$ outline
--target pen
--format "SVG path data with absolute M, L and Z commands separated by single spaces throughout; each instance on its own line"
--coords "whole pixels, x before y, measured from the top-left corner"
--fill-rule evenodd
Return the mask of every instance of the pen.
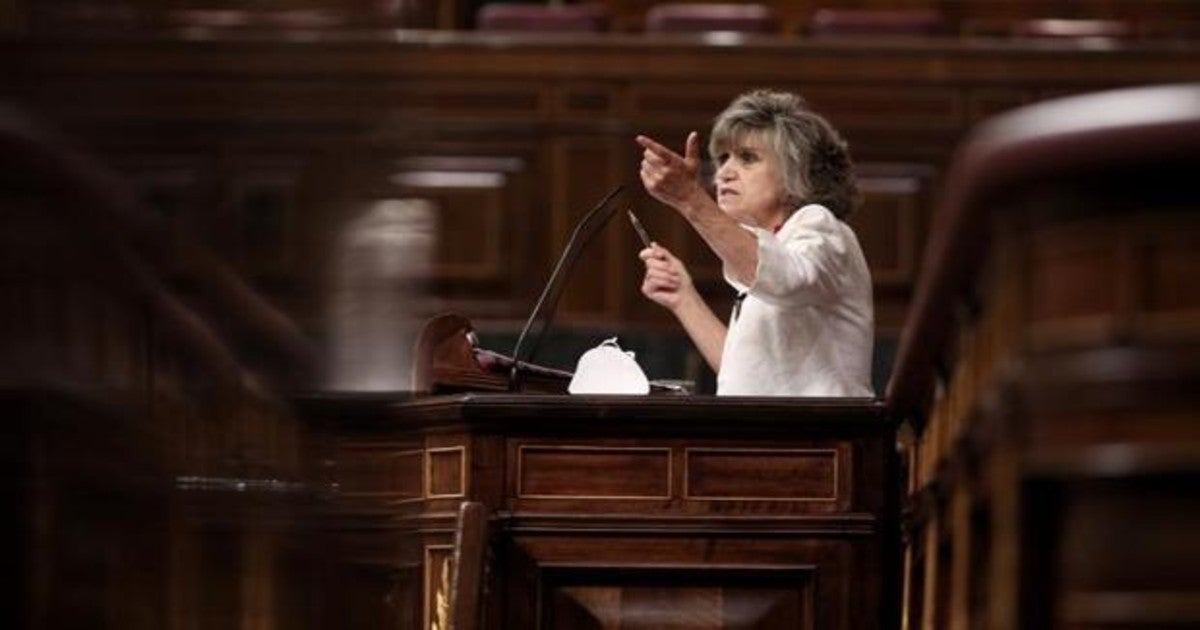
M 646 248 L 651 247 L 652 242 L 647 232 L 631 209 L 626 211 L 634 228 Z

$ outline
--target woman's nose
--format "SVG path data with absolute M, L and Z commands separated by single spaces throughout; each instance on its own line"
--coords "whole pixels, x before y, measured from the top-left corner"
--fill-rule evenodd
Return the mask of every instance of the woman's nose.
M 714 179 L 718 182 L 727 181 L 733 178 L 734 174 L 734 170 L 731 166 L 732 161 L 727 161 L 719 167 L 714 175 Z

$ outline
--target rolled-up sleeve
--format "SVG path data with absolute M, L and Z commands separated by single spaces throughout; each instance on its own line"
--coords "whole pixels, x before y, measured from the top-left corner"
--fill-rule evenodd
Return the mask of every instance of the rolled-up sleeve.
M 847 258 L 847 247 L 838 219 L 822 207 L 821 211 L 803 212 L 796 219 L 798 225 L 789 225 L 778 235 L 760 228 L 751 228 L 757 239 L 758 261 L 754 283 L 748 289 L 751 294 L 768 303 L 781 307 L 826 303 L 836 299 Z

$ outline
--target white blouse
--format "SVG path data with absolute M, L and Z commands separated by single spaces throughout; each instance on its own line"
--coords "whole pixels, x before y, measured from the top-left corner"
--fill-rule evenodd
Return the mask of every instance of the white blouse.
M 758 262 L 753 286 L 747 287 L 734 280 L 726 267 L 725 278 L 742 296 L 730 319 L 717 380 L 717 395 L 767 395 L 829 397 L 872 397 L 871 372 L 874 333 L 872 283 L 865 258 L 854 232 L 824 206 L 811 204 L 796 210 L 776 233 L 760 228 L 747 227 L 758 239 Z

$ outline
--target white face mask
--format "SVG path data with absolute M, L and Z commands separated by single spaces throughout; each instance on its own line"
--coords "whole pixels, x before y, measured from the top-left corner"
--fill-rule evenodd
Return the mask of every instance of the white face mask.
M 579 359 L 574 375 L 568 387 L 569 394 L 647 394 L 650 390 L 648 379 L 634 358 L 634 352 L 621 350 L 614 337 L 585 352 Z

